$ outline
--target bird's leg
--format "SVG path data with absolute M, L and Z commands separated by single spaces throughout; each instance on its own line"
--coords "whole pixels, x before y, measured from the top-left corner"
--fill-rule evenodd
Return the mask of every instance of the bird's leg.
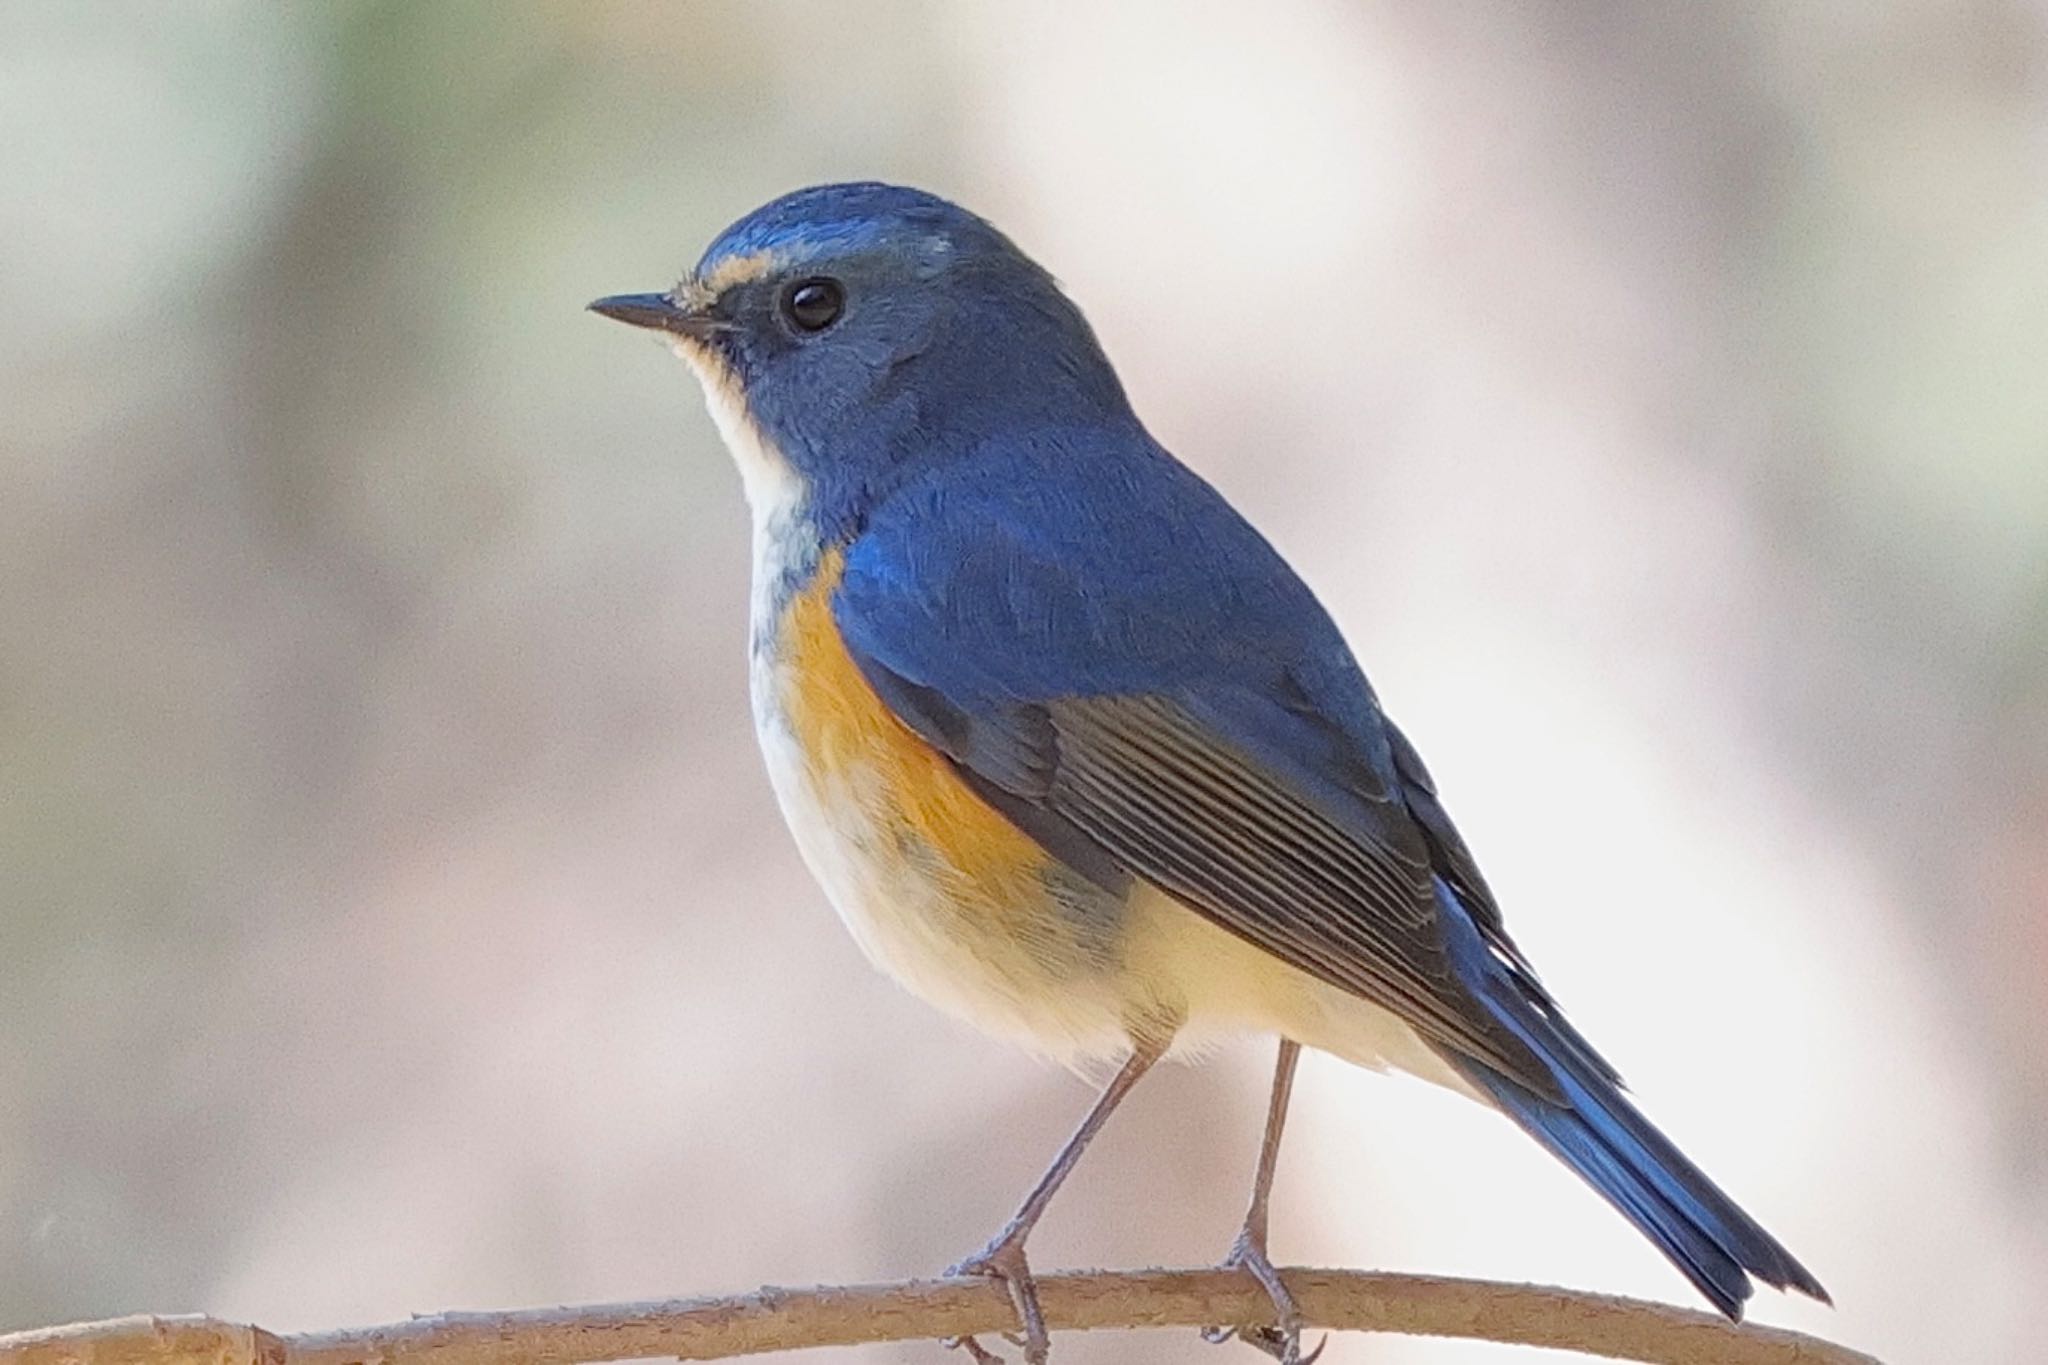
M 1266 1292 L 1274 1307 L 1275 1323 L 1273 1327 L 1211 1329 L 1203 1335 L 1215 1343 L 1235 1334 L 1287 1365 L 1312 1365 L 1321 1347 L 1304 1361 L 1300 1355 L 1301 1317 L 1292 1297 L 1269 1258 L 1267 1247 L 1270 1194 L 1300 1049 L 1298 1042 L 1284 1038 L 1280 1040 L 1270 1099 L 1253 1188 L 1244 1223 L 1222 1265 L 1248 1271 Z
M 980 1275 L 1001 1280 L 1010 1295 L 1023 1335 L 1023 1348 L 1028 1365 L 1043 1365 L 1048 1351 L 1048 1339 L 1031 1274 L 1024 1253 L 1024 1242 L 1087 1146 L 1134 1085 L 1164 1053 L 1170 1040 L 1134 1042 L 1133 1051 L 1102 1091 L 1099 1097 L 1003 1229 L 980 1251 L 947 1270 L 947 1276 Z M 989 1355 L 970 1337 L 955 1340 L 980 1362 Z

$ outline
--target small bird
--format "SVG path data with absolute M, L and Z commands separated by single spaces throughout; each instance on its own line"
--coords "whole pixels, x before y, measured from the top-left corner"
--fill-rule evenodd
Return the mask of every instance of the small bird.
M 1023 1247 L 1049 1201 L 1119 1102 L 1159 1059 L 1224 1035 L 1274 1034 L 1279 1052 L 1248 1211 L 1225 1263 L 1253 1275 L 1272 1301 L 1274 1323 L 1243 1335 L 1289 1364 L 1300 1361 L 1301 1315 L 1267 1253 L 1268 1201 L 1300 1047 L 1314 1047 L 1365 1067 L 1402 1069 L 1501 1111 L 1607 1198 L 1726 1316 L 1738 1320 L 1755 1279 L 1827 1300 L 1818 1281 L 1642 1116 L 1509 937 L 1499 907 L 1414 746 L 1390 720 L 1326 610 L 1258 530 L 1147 433 L 1088 323 L 1051 276 L 983 218 L 914 188 L 856 182 L 799 189 L 729 227 L 673 290 L 598 299 L 596 313 L 659 333 L 700 379 L 711 415 L 738 465 L 752 516 L 751 692 L 757 734 L 782 812 L 810 869 L 870 960 L 935 1006 L 1073 1064 L 1121 1061 L 1099 1098 L 1004 1228 L 951 1273 L 992 1276 L 1007 1286 L 1032 1365 L 1045 1360 L 1048 1339 Z

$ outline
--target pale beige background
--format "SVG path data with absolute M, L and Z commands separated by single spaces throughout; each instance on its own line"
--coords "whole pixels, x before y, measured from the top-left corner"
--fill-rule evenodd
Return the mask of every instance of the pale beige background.
M 209 1310 L 293 1329 L 408 1313 L 934 1272 L 991 1231 L 1086 1100 L 1080 1084 L 943 1021 L 866 970 L 797 865 L 755 764 L 743 693 L 744 524 L 736 484 L 683 373 L 658 347 L 578 311 L 595 294 L 664 287 L 720 225 L 769 195 L 813 180 L 884 175 L 951 193 L 993 216 L 1061 275 L 1092 315 L 1155 429 L 1274 535 L 1327 598 L 1441 780 L 1533 956 L 1664 1124 L 1823 1275 L 1840 1310 L 1762 1298 L 1759 1318 L 1822 1330 L 1904 1362 L 2038 1359 L 2048 1261 L 2048 125 L 2039 3 L 934 5 L 14 4 L 0 25 L 0 1328 L 135 1310 Z M 1308 1067 L 1275 1215 L 1283 1258 L 1550 1280 L 1691 1301 L 1647 1244 L 1507 1125 L 1449 1098 L 1318 1062 Z M 1149 1083 L 1059 1204 L 1034 1249 L 1042 1264 L 1196 1262 L 1222 1253 L 1239 1211 L 1267 1063 L 1263 1042 Z M 1257 1359 L 1158 1335 L 1058 1341 L 1061 1362 Z M 1329 1362 L 1505 1361 L 1492 1349 L 1346 1337 Z M 938 1363 L 936 1345 L 866 1356 Z

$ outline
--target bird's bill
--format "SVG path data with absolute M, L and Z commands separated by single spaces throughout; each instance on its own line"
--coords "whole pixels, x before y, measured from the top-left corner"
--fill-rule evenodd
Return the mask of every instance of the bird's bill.
M 591 302 L 587 307 L 600 315 L 638 327 L 667 332 L 702 341 L 728 329 L 727 324 L 702 310 L 679 303 L 670 295 L 649 293 L 608 296 Z

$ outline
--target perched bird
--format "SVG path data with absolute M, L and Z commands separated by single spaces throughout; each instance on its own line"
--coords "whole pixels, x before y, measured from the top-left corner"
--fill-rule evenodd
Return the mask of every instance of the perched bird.
M 968 1020 L 1073 1062 L 1121 1058 L 1121 1067 L 1007 1226 L 957 1270 L 1006 1283 L 1035 1363 L 1047 1346 L 1023 1244 L 1082 1150 L 1141 1076 L 1168 1051 L 1220 1034 L 1273 1033 L 1280 1048 L 1249 1210 L 1229 1257 L 1271 1296 L 1276 1326 L 1252 1337 L 1282 1359 L 1298 1360 L 1301 1317 L 1267 1254 L 1267 1202 L 1299 1047 L 1413 1073 L 1502 1111 L 1612 1202 L 1724 1314 L 1738 1319 L 1755 1279 L 1825 1299 L 1818 1281 L 1635 1109 L 1611 1068 L 1569 1023 L 1506 931 L 1500 910 L 1415 749 L 1388 717 L 1329 615 L 1268 541 L 1145 430 L 1086 320 L 1047 272 L 983 219 L 930 193 L 866 182 L 812 187 L 778 198 L 732 225 L 671 291 L 598 299 L 595 312 L 658 332 L 695 371 L 742 476 L 753 519 L 752 692 L 757 731 L 782 811 L 810 868 L 868 956 L 918 995 Z

